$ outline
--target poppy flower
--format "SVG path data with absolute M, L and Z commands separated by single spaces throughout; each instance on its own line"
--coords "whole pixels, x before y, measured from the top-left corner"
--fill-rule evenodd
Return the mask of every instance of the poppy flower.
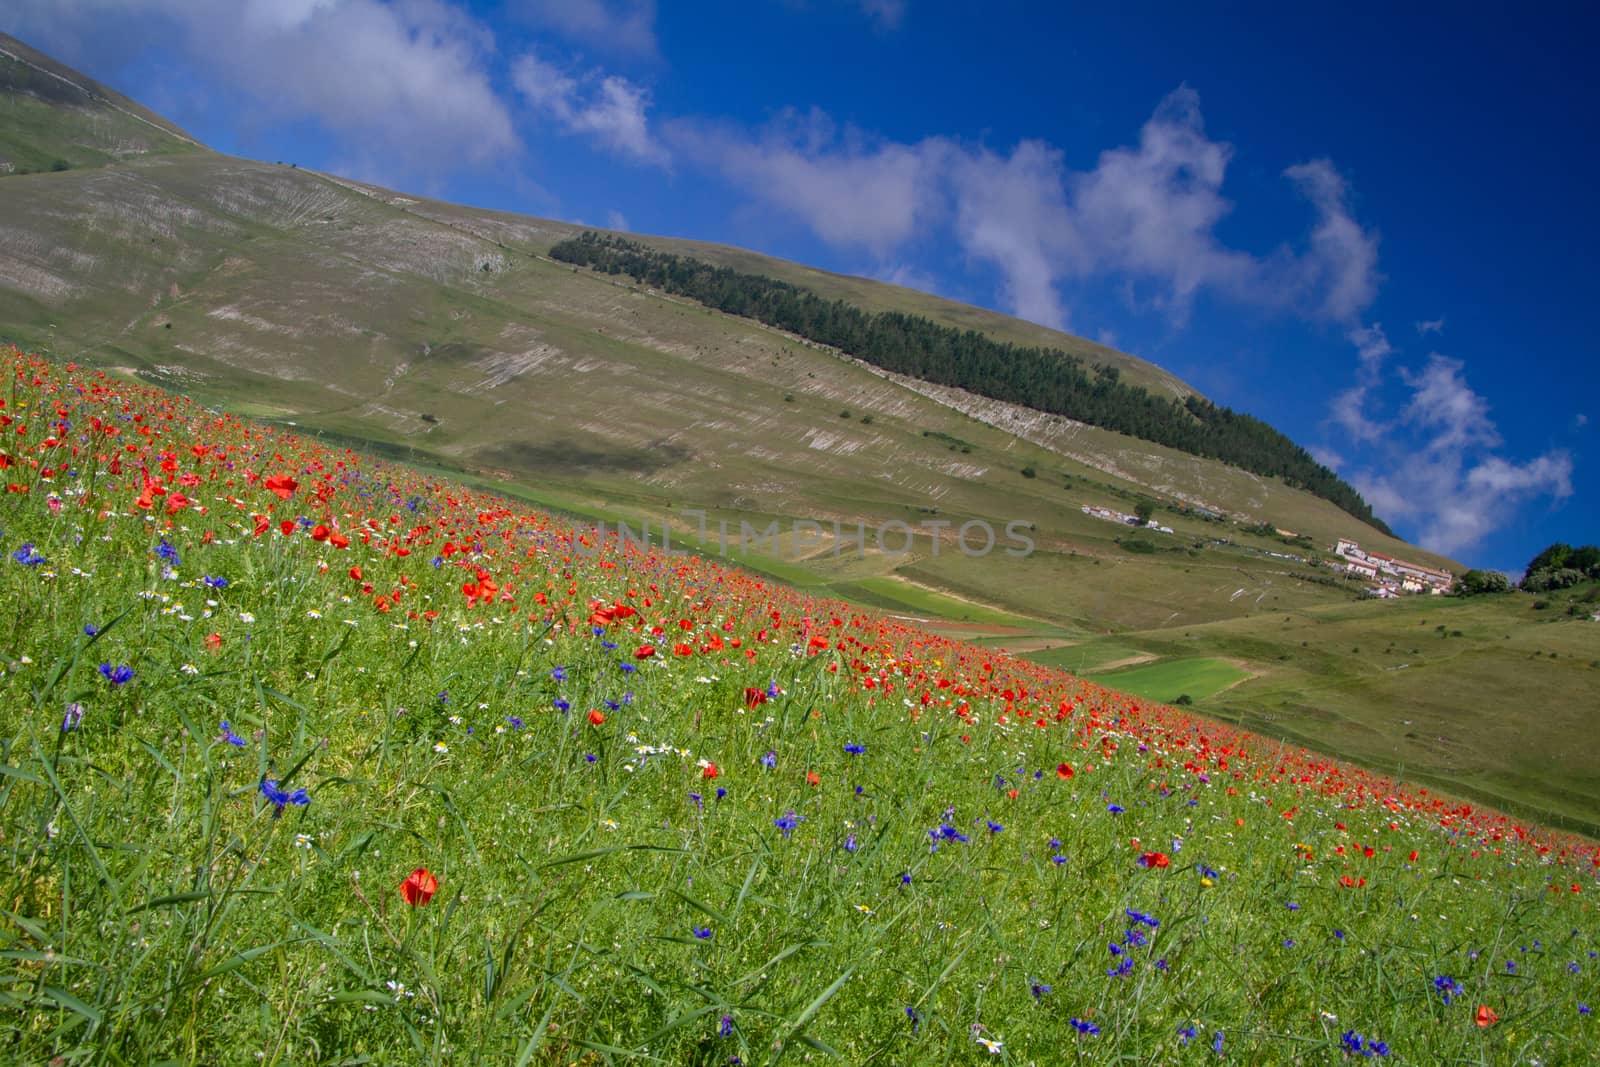
M 588 714 L 588 719 L 591 724 L 597 726 L 602 725 L 606 720 L 605 714 L 596 709 L 592 709 Z
M 1153 869 L 1170 867 L 1170 858 L 1167 854 L 1160 852 L 1147 852 L 1139 857 L 1138 862 L 1144 867 Z
M 641 645 L 636 650 L 634 654 L 635 658 L 643 659 L 654 656 L 656 651 L 655 647 L 651 645 Z
M 414 907 L 426 905 L 438 889 L 438 879 L 425 868 L 416 868 L 401 883 L 400 892 L 406 903 Z
M 1481 1004 L 1476 1011 L 1476 1023 L 1481 1028 L 1486 1028 L 1493 1025 L 1498 1022 L 1498 1014 L 1491 1008 Z
M 1062 761 L 1056 769 L 1057 777 L 1063 780 L 1071 780 L 1075 775 L 1074 769 L 1068 764 Z
M 274 475 L 264 480 L 263 487 L 285 500 L 289 499 L 298 487 L 298 483 L 286 475 Z

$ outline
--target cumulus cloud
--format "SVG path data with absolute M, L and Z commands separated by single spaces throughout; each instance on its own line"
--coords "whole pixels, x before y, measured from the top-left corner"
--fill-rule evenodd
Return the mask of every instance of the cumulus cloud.
M 512 10 L 530 23 L 553 31 L 573 40 L 608 50 L 654 56 L 657 49 L 654 25 L 656 14 L 655 0 L 514 0 Z
M 1446 556 L 1474 548 L 1513 518 L 1518 507 L 1535 498 L 1564 499 L 1572 494 L 1572 458 L 1560 448 L 1520 462 L 1498 453 L 1503 440 L 1490 415 L 1489 401 L 1466 382 L 1464 363 L 1435 352 L 1419 372 L 1400 367 L 1395 375 L 1409 394 L 1394 422 L 1383 424 L 1347 417 L 1340 405 L 1351 393 L 1341 394 L 1333 403 L 1334 420 L 1346 429 L 1355 442 L 1369 446 L 1373 460 L 1349 478 L 1378 514 L 1417 530 L 1417 542 Z M 1368 343 L 1358 346 L 1362 359 L 1358 374 L 1361 395 L 1381 384 L 1383 362 L 1394 351 L 1378 327 L 1356 332 Z
M 651 103 L 648 92 L 625 78 L 596 71 L 575 75 L 530 53 L 519 56 L 512 68 L 512 82 L 535 111 L 557 122 L 565 131 L 587 136 L 607 148 L 639 162 L 666 166 L 670 156 L 651 133 L 646 113 Z
M 733 180 L 754 198 L 805 223 L 821 239 L 836 246 L 866 248 L 888 261 L 931 225 L 949 222 L 966 256 L 997 268 L 1003 301 L 1013 313 L 1048 325 L 1063 326 L 1067 317 L 1059 286 L 1065 281 L 1100 275 L 1155 288 L 1152 303 L 1182 322 L 1199 293 L 1210 290 L 1238 302 L 1299 312 L 1353 326 L 1378 290 L 1377 238 L 1354 219 L 1347 182 L 1326 159 L 1300 164 L 1284 172 L 1314 208 L 1313 226 L 1298 251 L 1290 241 L 1266 254 L 1230 247 L 1216 233 L 1233 204 L 1221 193 L 1233 149 L 1207 136 L 1196 91 L 1183 85 L 1159 103 L 1134 144 L 1102 151 L 1091 170 L 1073 171 L 1057 147 L 1027 138 L 1007 151 L 933 136 L 914 143 L 889 141 L 835 126 L 822 112 L 790 112 L 755 134 L 730 125 L 674 123 L 668 139 Z
M 1424 336 L 1431 333 L 1442 333 L 1445 326 L 1445 319 L 1443 317 L 1433 320 L 1420 320 L 1415 323 L 1415 327 L 1418 334 Z
M 717 170 L 749 194 L 805 224 L 823 240 L 838 247 L 865 249 L 882 258 L 912 238 L 917 228 L 937 211 L 937 177 L 945 147 L 938 139 L 909 145 L 872 139 L 851 128 L 840 128 L 819 110 L 784 112 L 754 137 L 730 125 L 682 121 L 668 126 L 665 136 L 679 152 Z
M 203 0 L 21 0 L 11 13 L 16 30 L 69 57 L 79 50 L 82 30 L 103 54 L 117 48 L 122 60 L 156 40 L 176 42 L 187 58 L 227 88 L 244 94 L 268 117 L 315 121 L 344 141 L 346 153 L 360 163 L 374 161 L 424 174 L 480 165 L 521 150 L 508 110 L 489 82 L 488 60 L 495 46 L 491 32 L 462 9 L 434 0 L 408 0 L 392 4 L 369 0 L 249 0 L 223 5 Z
M 1054 282 L 1064 259 L 1080 259 L 1079 240 L 1065 199 L 1060 153 L 1039 141 L 1024 141 L 1006 158 L 987 151 L 955 153 L 949 179 L 955 199 L 955 234 L 968 255 L 993 264 L 1001 271 L 1003 300 L 1018 316 L 1056 328 L 1065 328 L 1066 318 Z

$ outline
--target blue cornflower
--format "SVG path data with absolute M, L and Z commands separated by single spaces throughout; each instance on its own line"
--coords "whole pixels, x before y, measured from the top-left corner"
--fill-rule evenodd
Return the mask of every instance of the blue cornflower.
M 692 930 L 694 937 L 699 940 L 708 940 L 712 938 L 713 932 L 710 927 L 694 926 Z
M 431 558 L 429 562 L 434 569 L 439 569 L 442 565 L 444 561 L 442 556 L 435 555 L 437 556 Z
M 13 560 L 21 564 L 29 566 L 35 566 L 47 563 L 46 557 L 36 553 L 34 544 L 30 542 L 21 545 L 12 555 Z
M 552 702 L 555 709 L 564 713 L 569 712 L 571 706 L 569 702 L 563 699 L 558 698 Z
M 236 747 L 245 747 L 247 742 L 241 737 L 235 734 L 232 729 L 228 720 L 222 720 L 220 724 L 221 732 L 221 740 Z
M 83 706 L 75 701 L 66 705 L 61 725 L 61 732 L 65 733 L 78 728 L 81 724 L 84 712 Z
M 1294 948 L 1296 943 L 1292 938 L 1289 939 L 1285 939 L 1282 943 L 1283 947 L 1288 948 Z
M 598 759 L 597 755 L 590 753 L 586 753 L 584 759 L 589 763 L 595 763 Z
M 618 664 L 619 669 L 624 673 L 633 673 L 636 669 L 635 664 L 628 662 L 623 662 Z
M 1106 808 L 1107 813 L 1118 814 L 1124 813 L 1126 809 L 1122 806 L 1114 803 L 1109 803 Z
M 1343 941 L 1347 935 L 1340 929 L 1335 929 L 1333 932 L 1333 936 L 1337 939 Z
M 716 791 L 716 798 L 719 800 L 723 799 L 727 794 L 727 790 L 722 787 L 718 787 Z
M 986 820 L 987 828 L 992 835 L 1003 831 L 1004 826 L 991 820 Z
M 776 759 L 776 752 L 770 750 L 762 756 L 760 760 L 761 764 L 769 769 L 775 767 Z
M 862 745 L 853 743 L 848 743 L 843 746 L 846 753 L 855 755 L 864 754 L 866 748 Z
M 620 702 L 607 699 L 603 701 L 603 702 L 610 711 L 618 711 L 623 706 Z
M 1288 911 L 1297 911 L 1301 908 L 1296 902 L 1289 902 L 1285 905 Z
M 784 815 L 774 821 L 774 826 L 780 830 L 785 838 L 789 838 L 791 833 L 796 827 L 799 821 L 803 821 L 803 817 L 797 816 L 792 810 L 788 810 Z
M 304 806 L 309 804 L 310 797 L 304 788 L 289 792 L 279 788 L 275 780 L 263 778 L 259 787 L 263 796 L 275 806 L 274 818 L 281 816 L 287 805 Z
M 219 590 L 227 588 L 230 583 L 227 578 L 218 576 L 206 576 L 202 578 L 202 583 L 208 587 L 214 589 Z
M 769 699 L 775 699 L 780 696 L 782 691 L 774 679 L 770 681 L 769 685 L 766 691 Z
M 702 805 L 703 801 L 703 797 L 700 793 L 692 792 L 688 794 L 690 798 L 698 807 Z
M 1074 1018 L 1069 1022 L 1078 1032 L 1092 1036 L 1100 1034 L 1100 1029 L 1095 1023 Z
M 602 641 L 602 647 L 606 650 L 614 650 L 618 648 L 618 644 L 608 641 L 610 640 Z
M 917 1033 L 920 1027 L 921 1017 L 915 1008 L 911 1006 L 907 1006 L 904 1011 L 911 1025 L 913 1034 Z
M 723 1015 L 720 1019 L 718 1033 L 720 1037 L 727 1037 L 731 1035 L 733 1028 L 733 1021 L 731 1016 Z
M 901 874 L 901 883 L 904 885 L 908 885 L 912 883 L 912 876 L 908 871 Z
M 155 549 L 155 555 L 162 560 L 176 566 L 181 562 L 177 550 L 167 541 L 163 538 Z
M 1037 981 L 1030 985 L 1030 991 L 1036 1000 L 1040 999 L 1045 995 L 1051 992 L 1051 986 Z
M 1134 961 L 1129 957 L 1123 956 L 1115 967 L 1111 968 L 1106 971 L 1107 975 L 1113 977 L 1124 977 L 1132 972 L 1134 968 Z
M 846 851 L 851 852 L 856 851 L 858 847 L 856 835 L 851 832 L 847 837 L 843 846 Z
M 1577 1008 L 1579 1014 L 1587 1016 L 1591 1014 L 1591 1008 L 1586 1004 L 1579 1004 Z
M 1067 856 L 1057 853 L 1051 857 L 1051 862 L 1058 866 L 1065 864 L 1067 861 Z
M 85 624 L 83 631 L 84 635 L 90 637 L 94 637 L 98 635 L 100 631 L 99 627 L 93 624 Z
M 1162 958 L 1155 961 L 1153 965 L 1157 970 L 1163 973 L 1167 973 L 1169 970 L 1169 964 L 1167 958 Z
M 525 725 L 523 720 L 516 716 L 507 716 L 505 719 L 506 723 L 514 729 L 522 729 Z
M 1190 1026 L 1180 1027 L 1177 1032 L 1182 1042 L 1185 1047 L 1191 1040 L 1197 1036 L 1197 1032 L 1195 1026 Z
M 567 677 L 565 666 L 558 666 L 550 672 L 551 678 L 556 681 L 564 681 Z
M 130 666 L 122 665 L 114 667 L 109 663 L 101 663 L 98 668 L 99 673 L 115 687 L 123 685 L 132 680 L 136 673 Z
M 1213 1047 L 1214 1052 L 1220 1055 L 1223 1051 L 1224 1039 L 1224 1032 L 1220 1029 L 1215 1032 Z
M 944 822 L 940 827 L 928 831 L 930 837 L 936 840 L 955 841 L 965 843 L 970 840 L 967 836 L 962 834 L 952 825 Z
M 1581 966 L 1575 961 L 1573 961 L 1568 964 L 1567 970 L 1572 974 L 1577 974 L 1581 972 Z
M 1132 920 L 1136 922 L 1152 928 L 1156 928 L 1160 926 L 1160 921 L 1152 916 L 1132 909 L 1125 909 L 1126 915 Z

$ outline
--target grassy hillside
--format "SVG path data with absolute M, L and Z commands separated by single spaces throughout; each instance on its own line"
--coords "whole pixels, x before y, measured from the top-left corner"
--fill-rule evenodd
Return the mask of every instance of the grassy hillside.
M 1103 683 L 1169 702 L 1190 691 L 1203 714 L 1234 722 L 1265 736 L 1305 745 L 1600 836 L 1600 778 L 1585 747 L 1563 740 L 1590 735 L 1600 724 L 1600 623 L 1528 594 L 1509 594 L 1463 600 L 1434 598 L 1319 606 L 1289 613 L 1130 633 L 1025 655 L 1042 662 L 1088 672 Z M 1185 671 L 1199 656 L 1223 657 L 1248 669 L 1250 677 L 1210 696 L 1180 677 L 1145 686 L 1148 677 L 1128 671 L 1095 672 L 1107 658 L 1145 660 L 1138 672 Z M 1570 599 L 1581 604 L 1582 589 Z
M 1583 1063 L 1589 1059 L 1600 987 L 1596 847 L 1389 779 L 706 560 L 643 549 L 473 487 L 262 426 L 114 376 L 7 353 L 0 533 L 0 1029 L 14 1062 L 679 1064 L 1193 1062 Z
M 143 155 L 193 152 L 201 148 L 188 134 L 148 109 L 0 32 L 0 176 L 92 166 Z

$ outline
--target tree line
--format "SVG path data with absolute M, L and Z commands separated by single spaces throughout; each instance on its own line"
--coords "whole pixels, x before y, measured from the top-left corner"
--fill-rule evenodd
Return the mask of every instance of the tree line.
M 1082 358 L 1054 348 L 1018 345 L 899 312 L 871 312 L 775 279 L 716 266 L 617 237 L 587 232 L 556 244 L 549 253 L 555 259 L 608 274 L 629 276 L 639 284 L 696 300 L 719 311 L 750 318 L 838 350 L 892 372 L 1056 414 L 1238 467 L 1313 493 L 1386 534 L 1391 532 L 1354 488 L 1269 424 L 1195 396 L 1167 399 L 1121 381 L 1117 367 L 1085 366 Z

